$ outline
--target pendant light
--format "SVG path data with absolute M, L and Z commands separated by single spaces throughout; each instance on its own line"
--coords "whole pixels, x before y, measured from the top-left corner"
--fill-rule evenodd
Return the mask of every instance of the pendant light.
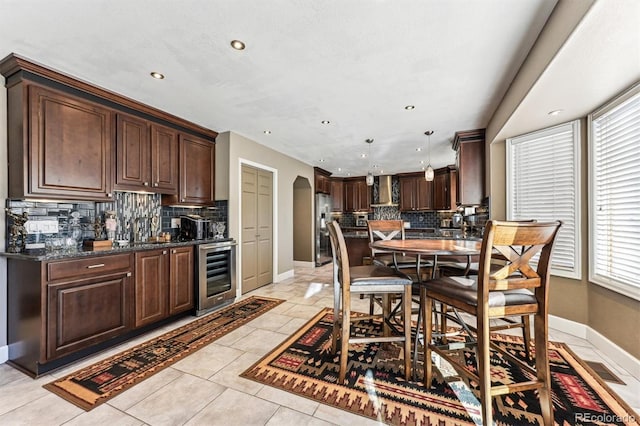
M 425 135 L 429 136 L 428 137 L 428 165 L 426 169 L 425 170 L 425 180 L 428 181 L 433 181 L 434 179 L 434 170 L 431 165 L 430 162 L 430 136 L 435 132 L 431 130 L 425 132 Z
M 369 146 L 369 152 L 368 156 L 369 160 L 369 169 L 366 178 L 366 182 L 367 186 L 372 186 L 374 182 L 374 178 L 373 174 L 371 170 L 371 144 L 373 143 L 373 139 L 366 139 L 365 141 Z

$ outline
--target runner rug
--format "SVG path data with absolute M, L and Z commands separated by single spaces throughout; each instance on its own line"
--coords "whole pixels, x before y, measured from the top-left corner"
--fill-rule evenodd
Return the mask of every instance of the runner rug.
M 68 375 L 45 385 L 45 388 L 88 411 L 112 398 L 141 381 L 150 377 L 156 373 L 252 320 L 283 302 L 285 300 L 253 296 L 202 317 L 174 330 Z
M 392 425 L 472 425 L 481 423 L 480 407 L 474 394 L 464 383 L 457 381 L 446 383 L 439 373 L 432 388 L 427 390 L 418 382 L 404 381 L 401 345 L 381 346 L 377 344 L 350 345 L 346 386 L 337 383 L 339 357 L 331 352 L 332 309 L 325 309 L 268 355 L 244 372 L 241 376 L 338 408 Z M 564 344 L 550 342 L 550 353 L 555 422 L 560 425 L 605 424 L 636 424 L 638 417 L 630 407 L 614 394 L 599 377 Z M 536 391 L 525 391 L 494 398 L 494 421 L 499 425 L 518 425 L 541 424 L 540 408 Z M 492 362 L 492 375 L 495 382 L 507 383 L 522 380 L 522 373 L 505 359 L 494 356 Z M 524 350 L 520 337 L 502 335 L 494 336 L 497 342 L 523 360 Z M 357 324 L 365 332 L 380 331 L 380 324 L 364 322 Z M 419 365 L 417 378 L 422 376 L 422 365 Z

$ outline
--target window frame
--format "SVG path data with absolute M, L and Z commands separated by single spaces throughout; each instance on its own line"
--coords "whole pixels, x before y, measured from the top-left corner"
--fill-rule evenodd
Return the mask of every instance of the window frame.
M 581 218 L 582 212 L 581 172 L 582 168 L 581 161 L 581 145 L 582 141 L 581 132 L 581 119 L 571 121 L 534 131 L 521 135 L 506 139 L 506 208 L 507 220 L 514 220 L 514 207 L 512 197 L 513 182 L 511 180 L 512 173 L 513 145 L 539 139 L 570 128 L 572 132 L 573 145 L 572 150 L 574 167 L 573 174 L 573 188 L 576 195 L 573 206 L 574 218 L 574 233 L 573 270 L 560 269 L 553 267 L 553 257 L 550 270 L 550 274 L 555 276 L 578 280 L 582 280 L 582 222 Z
M 590 195 L 588 209 L 588 228 L 589 236 L 588 253 L 589 259 L 588 278 L 590 282 L 636 300 L 640 300 L 640 285 L 635 286 L 607 277 L 597 274 L 595 270 L 595 248 L 598 242 L 595 237 L 596 233 L 595 226 L 596 215 L 595 206 L 596 199 L 595 194 L 596 177 L 595 162 L 595 152 L 596 148 L 594 130 L 594 120 L 607 113 L 640 94 L 640 83 L 637 83 L 591 113 L 587 117 L 587 121 L 588 179 L 588 190 Z

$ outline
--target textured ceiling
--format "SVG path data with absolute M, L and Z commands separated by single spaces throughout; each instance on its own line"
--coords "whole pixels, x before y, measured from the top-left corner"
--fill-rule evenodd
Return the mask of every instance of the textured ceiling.
M 371 162 L 384 174 L 420 170 L 427 159 L 425 130 L 435 130 L 431 140 L 431 164 L 437 168 L 455 162 L 450 145 L 455 131 L 485 127 L 553 9 L 557 0 L 344 0 L 338 1 L 150 0 L 0 0 L 0 57 L 14 52 L 42 64 L 197 123 L 218 132 L 232 131 L 312 165 L 317 165 L 341 176 L 366 174 L 370 159 L 360 157 L 369 149 L 364 139 L 373 138 Z M 238 38 L 248 45 L 244 51 L 234 51 L 228 43 Z M 165 80 L 154 80 L 148 75 L 152 70 L 165 74 Z M 407 112 L 405 105 L 415 105 L 415 109 Z

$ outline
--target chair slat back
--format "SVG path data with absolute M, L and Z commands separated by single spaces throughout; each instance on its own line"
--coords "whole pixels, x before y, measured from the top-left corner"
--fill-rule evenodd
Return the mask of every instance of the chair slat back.
M 547 222 L 521 222 L 489 221 L 486 226 L 480 255 L 478 296 L 479 300 L 490 291 L 523 288 L 542 288 L 545 295 L 550 271 L 550 258 L 557 233 L 561 225 L 561 221 Z M 537 265 L 532 265 L 532 261 L 538 253 Z
M 399 237 L 404 240 L 405 238 L 404 221 L 400 220 L 368 220 L 367 223 L 369 237 L 369 241 L 372 242 L 379 240 L 390 240 Z M 388 251 L 372 248 L 371 249 L 372 258 L 377 254 L 386 253 L 391 253 Z
M 350 283 L 349 260 L 345 240 L 338 222 L 332 221 L 327 223 L 332 249 L 333 264 L 334 270 L 334 283 L 338 283 L 343 286 L 343 291 L 348 289 Z

